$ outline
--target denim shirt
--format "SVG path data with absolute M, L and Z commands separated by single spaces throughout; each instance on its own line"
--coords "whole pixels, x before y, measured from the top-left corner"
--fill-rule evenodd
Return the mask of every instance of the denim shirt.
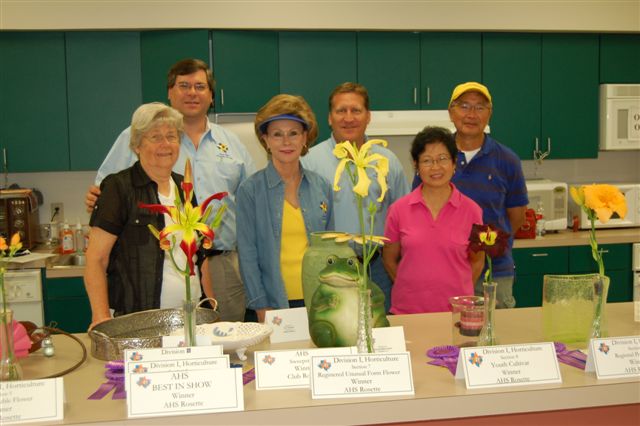
M 237 209 L 237 233 L 240 270 L 246 293 L 247 305 L 250 309 L 261 309 L 269 307 L 277 309 L 289 308 L 288 300 L 281 272 L 280 258 L 285 184 L 270 161 L 266 168 L 259 171 L 250 177 L 241 184 L 236 195 Z M 334 228 L 332 190 L 330 183 L 318 174 L 301 167 L 302 178 L 298 190 L 298 197 L 308 240 L 311 232 L 330 230 Z

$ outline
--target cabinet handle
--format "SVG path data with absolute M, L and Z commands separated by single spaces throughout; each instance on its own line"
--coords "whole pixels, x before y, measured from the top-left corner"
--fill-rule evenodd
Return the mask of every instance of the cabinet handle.
M 534 253 L 533 252 L 532 257 L 546 257 L 550 254 L 546 253 Z
M 547 149 L 546 154 L 547 156 L 550 155 L 551 151 L 551 139 L 549 136 L 547 139 Z
M 224 106 L 224 89 L 221 88 L 220 91 L 220 98 L 221 106 Z
M 427 86 L 427 103 L 429 106 L 431 102 L 430 100 L 431 96 L 430 93 L 430 88 L 431 87 Z
M 603 254 L 605 254 L 609 253 L 609 250 L 608 249 L 606 250 L 601 250 L 602 255 Z
M 417 103 L 417 89 L 415 86 L 413 89 L 413 102 L 415 106 Z

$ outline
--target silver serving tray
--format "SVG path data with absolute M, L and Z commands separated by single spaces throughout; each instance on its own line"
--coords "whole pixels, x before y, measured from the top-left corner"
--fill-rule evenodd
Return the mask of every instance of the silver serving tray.
M 156 348 L 161 347 L 162 336 L 167 336 L 176 330 L 183 328 L 183 311 L 179 309 L 153 309 L 120 316 L 96 325 L 88 334 L 91 340 L 91 353 L 94 358 L 105 360 L 123 360 L 125 349 L 133 349 Z M 200 308 L 196 309 L 196 324 L 214 323 L 219 320 L 219 313 L 211 309 Z

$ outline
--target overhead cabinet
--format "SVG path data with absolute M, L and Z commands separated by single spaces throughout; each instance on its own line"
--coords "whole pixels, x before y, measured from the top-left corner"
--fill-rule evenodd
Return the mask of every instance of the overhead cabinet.
M 214 76 L 216 80 L 215 113 L 254 113 L 272 97 L 280 92 L 278 57 L 278 33 L 266 31 L 212 31 L 213 61 Z
M 640 34 L 602 34 L 600 37 L 600 83 L 623 83 L 640 84 Z
M 0 91 L 2 98 L 0 105 L 0 146 L 6 154 L 8 172 L 69 171 L 68 121 L 64 32 L 5 32 L 0 34 Z
M 67 86 L 68 96 L 70 165 L 70 170 L 97 170 L 120 132 L 130 124 L 132 114 L 142 101 L 140 66 L 140 40 L 138 32 L 67 32 L 66 37 Z
M 598 36 L 591 34 L 525 34 L 489 33 L 483 35 L 483 80 L 492 94 L 494 107 L 490 124 L 492 136 L 511 148 L 523 159 L 536 159 L 542 156 L 549 159 L 574 158 L 596 158 L 598 149 Z
M 167 92 L 167 74 L 172 65 L 183 59 L 193 58 L 200 59 L 210 66 L 209 53 L 209 30 L 172 30 L 170 31 L 141 31 L 140 37 L 142 84 L 143 102 L 159 102 L 168 103 Z
M 319 135 L 318 142 L 331 136 L 328 124 L 328 99 L 331 92 L 336 86 L 346 81 L 356 81 L 357 76 L 356 51 L 356 32 L 296 32 L 279 32 L 279 69 L 280 89 L 282 93 L 302 95 L 310 105 L 316 115 L 319 128 Z

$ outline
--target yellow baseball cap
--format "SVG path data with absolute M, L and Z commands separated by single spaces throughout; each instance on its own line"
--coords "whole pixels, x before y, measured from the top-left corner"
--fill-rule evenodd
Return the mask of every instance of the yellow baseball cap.
M 492 103 L 492 99 L 487 87 L 477 82 L 468 82 L 457 85 L 453 90 L 449 104 L 449 106 L 457 99 L 462 95 L 467 92 L 472 91 L 476 91 L 480 93 L 486 97 L 490 103 Z

